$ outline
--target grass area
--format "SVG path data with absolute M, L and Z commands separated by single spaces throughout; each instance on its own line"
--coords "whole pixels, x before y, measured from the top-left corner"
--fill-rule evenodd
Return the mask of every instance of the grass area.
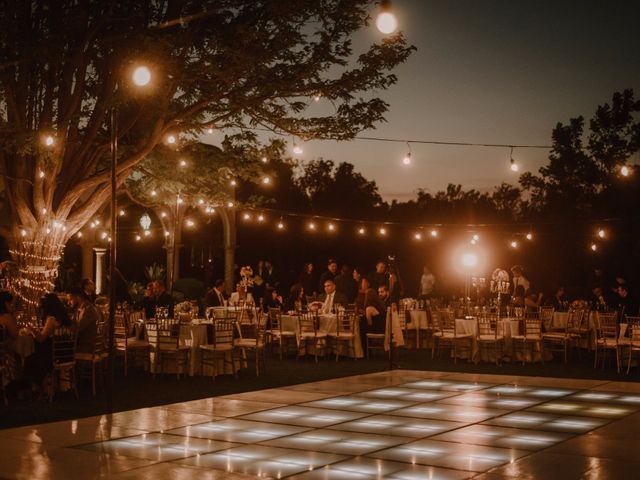
M 214 382 L 210 377 L 183 377 L 178 381 L 175 375 L 159 376 L 154 380 L 151 375 L 132 371 L 127 377 L 118 376 L 115 381 L 114 396 L 114 411 L 121 411 L 211 397 L 284 386 L 381 371 L 388 367 L 387 359 L 379 357 L 371 360 L 358 360 L 344 359 L 337 363 L 332 360 L 323 360 L 316 364 L 312 360 L 268 359 L 266 374 L 256 377 L 252 362 L 249 369 L 242 370 L 237 379 L 230 376 L 218 376 Z M 607 365 L 606 370 L 593 368 L 593 358 L 574 359 L 567 365 L 558 360 L 541 364 L 504 364 L 500 366 L 485 363 L 476 365 L 461 361 L 456 364 L 449 358 L 431 360 L 429 350 L 410 350 L 400 352 L 396 359 L 397 366 L 403 369 L 534 376 L 631 381 L 640 381 L 637 368 L 633 369 L 630 375 L 616 373 L 614 365 Z M 4 428 L 98 415 L 106 413 L 107 407 L 104 391 L 99 391 L 95 397 L 91 397 L 90 386 L 86 380 L 80 384 L 80 398 L 76 399 L 71 392 L 60 393 L 52 403 L 40 401 L 18 403 L 8 407 L 0 406 L 0 428 Z

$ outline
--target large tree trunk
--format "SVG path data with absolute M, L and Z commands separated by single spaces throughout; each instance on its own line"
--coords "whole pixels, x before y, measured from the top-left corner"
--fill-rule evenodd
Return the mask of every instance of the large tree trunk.
M 182 228 L 186 211 L 186 206 L 180 206 L 169 212 L 166 207 L 161 207 L 155 210 L 156 215 L 160 220 L 164 230 L 170 234 L 165 237 L 165 242 L 164 247 L 166 251 L 166 277 L 168 290 L 172 292 L 175 281 L 179 278 L 180 270 L 180 254 L 182 247 Z M 164 211 L 165 217 L 161 216 Z

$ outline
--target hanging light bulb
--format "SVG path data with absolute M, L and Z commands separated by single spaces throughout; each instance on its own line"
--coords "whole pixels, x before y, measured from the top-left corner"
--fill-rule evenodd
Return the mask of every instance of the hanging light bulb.
M 96 224 L 95 222 L 91 222 L 90 224 L 90 228 L 94 229 L 96 228 Z
M 125 216 L 126 214 L 125 210 L 121 209 L 120 208 L 119 215 L 120 216 L 122 217 Z
M 313 98 L 316 103 L 320 101 L 321 97 L 321 93 L 316 93 L 313 97 Z
M 77 238 L 82 238 L 83 236 L 83 234 L 80 230 L 77 234 Z
M 314 222 L 309 222 L 308 227 L 309 230 L 315 230 L 316 228 L 316 226 Z
M 51 229 L 50 228 L 46 228 L 46 234 L 50 234 L 51 233 Z
M 183 203 L 183 199 L 181 197 L 177 197 L 176 203 L 179 205 Z
M 511 241 L 510 246 L 514 249 L 518 248 L 518 242 L 516 241 Z
M 41 170 L 40 172 L 39 170 L 39 178 L 44 178 L 45 176 L 45 172 Z
M 271 183 L 271 180 L 269 176 L 265 176 L 264 178 L 263 176 L 262 183 L 265 185 L 267 185 Z
M 149 230 L 145 230 L 144 232 L 144 236 L 147 237 L 151 236 L 151 231 Z
M 21 236 L 23 237 L 27 236 L 27 231 L 24 229 L 23 228 L 20 232 Z
M 108 237 L 108 233 L 106 232 L 102 232 L 101 235 L 101 239 L 103 239 L 103 240 L 107 238 Z
M 590 247 L 590 248 L 593 252 L 597 251 L 598 248 L 597 245 L 598 244 L 592 243 Z
M 407 166 L 411 165 L 412 161 L 411 151 L 411 147 L 409 143 L 407 142 L 408 151 L 404 157 L 402 161 L 403 165 Z
M 328 230 L 332 232 L 335 231 L 335 225 L 333 223 L 329 223 L 327 226 Z
M 47 214 L 47 210 L 46 208 L 42 208 L 41 211 L 42 214 L 45 215 Z
M 364 227 L 360 227 L 358 230 L 358 234 L 360 235 L 364 235 L 366 232 L 366 231 Z
M 602 239 L 606 238 L 606 231 L 603 229 L 599 229 L 597 233 L 597 236 Z
M 230 201 L 230 202 L 227 203 L 227 207 L 229 208 L 233 208 L 234 207 L 234 203 Z
M 436 237 L 438 236 L 438 231 L 434 229 L 430 232 L 431 237 L 435 238 Z
M 208 128 L 207 131 L 208 134 L 213 134 L 214 131 L 213 128 Z
M 384 227 L 380 227 L 379 229 L 379 233 L 381 236 L 385 236 L 387 233 L 387 229 Z
M 233 187 L 237 186 L 237 181 L 234 179 L 233 178 L 230 182 L 230 185 Z
M 386 35 L 393 33 L 397 29 L 398 25 L 397 20 L 395 16 L 390 10 L 391 6 L 391 2 L 388 0 L 382 0 L 380 4 L 380 12 L 377 17 L 376 22 L 376 26 L 380 32 Z
M 153 197 L 157 196 L 157 192 L 154 190 L 153 189 L 150 193 L 151 196 Z
M 261 161 L 263 162 L 261 163 L 268 163 L 268 159 L 265 155 L 265 157 L 262 157 Z
M 260 214 L 257 218 L 258 222 L 264 222 L 265 220 L 265 219 L 264 215 Z
M 148 213 L 145 212 L 140 218 L 139 221 L 140 226 L 141 226 L 144 231 L 148 231 L 150 228 L 152 222 L 151 218 Z
M 533 234 L 530 232 L 526 234 L 526 239 L 530 241 L 533 239 Z
M 139 242 L 139 240 L 140 242 L 142 238 L 141 235 L 137 234 L 135 237 L 135 240 Z
M 54 137 L 51 135 L 45 135 L 43 139 L 44 144 L 48 147 L 52 147 L 54 145 L 55 141 Z
M 100 225 L 101 222 L 100 219 L 96 219 L 95 222 L 96 225 Z
M 133 81 L 135 85 L 140 87 L 145 86 L 149 84 L 151 80 L 151 72 L 149 68 L 145 66 L 138 66 L 134 71 L 132 77 Z
M 170 232 L 165 230 L 164 232 L 164 236 L 167 237 L 171 236 L 170 235 Z
M 243 219 L 248 221 L 249 220 L 251 219 L 251 215 L 249 213 L 245 212 L 243 215 Z
M 279 230 L 283 230 L 284 228 L 284 223 L 281 221 L 279 221 L 277 225 L 277 227 Z
M 166 143 L 170 145 L 172 145 L 176 143 L 177 141 L 176 135 L 170 134 L 166 136 Z
M 419 241 L 422 240 L 422 234 L 420 232 L 416 232 L 414 235 L 414 239 Z
M 204 200 L 205 199 L 199 199 L 198 202 L 199 205 L 203 205 L 205 203 Z
M 628 165 L 624 165 L 620 167 L 620 172 L 622 176 L 627 177 L 630 175 L 631 175 L 632 171 L 631 167 L 627 166 Z
M 516 172 L 520 171 L 519 170 L 519 165 L 518 165 L 513 157 L 513 153 L 514 147 L 511 147 L 510 154 L 510 167 L 511 171 Z
M 295 140 L 293 143 L 292 150 L 295 155 L 299 155 L 303 154 L 303 150 L 297 143 L 296 145 Z
M 185 159 L 181 159 L 179 163 L 179 164 L 181 168 L 185 168 L 187 165 L 187 161 Z
M 195 223 L 193 220 L 189 219 L 187 219 L 186 222 L 185 221 L 187 227 L 192 227 L 196 224 Z
M 107 239 L 107 242 L 111 243 L 112 242 L 112 238 L 110 235 Z
M 165 218 L 167 217 L 167 213 L 163 211 L 164 212 L 161 212 L 160 216 L 162 217 L 160 218 Z

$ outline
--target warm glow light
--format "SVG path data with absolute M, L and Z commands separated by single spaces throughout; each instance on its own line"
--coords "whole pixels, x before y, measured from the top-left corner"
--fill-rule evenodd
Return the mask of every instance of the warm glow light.
M 45 176 L 45 172 L 43 171 L 39 171 L 39 178 L 44 178 Z
M 529 233 L 526 234 L 526 239 L 528 240 L 532 240 L 533 238 L 533 234 L 529 232 Z
M 151 196 L 154 197 L 158 194 L 157 193 L 155 190 L 152 190 L 150 193 Z
M 167 213 L 163 211 L 164 212 L 161 212 L 160 216 L 162 217 L 160 218 L 165 218 L 167 217 Z
M 27 231 L 24 229 L 22 229 L 20 233 L 21 233 L 21 236 L 25 237 L 27 235 Z
M 151 80 L 151 72 L 148 67 L 144 66 L 138 66 L 134 71 L 132 77 L 134 84 L 141 87 L 149 84 Z
M 142 238 L 139 234 L 135 236 L 135 240 L 138 241 L 140 241 Z
M 234 207 L 234 203 L 232 202 L 228 202 L 227 206 L 229 207 L 227 208 L 232 208 Z
M 55 142 L 54 137 L 50 135 L 46 135 L 43 140 L 44 144 L 49 147 L 53 146 Z
M 180 167 L 184 167 L 183 168 L 187 166 L 187 164 L 186 160 L 182 159 L 179 163 Z
M 520 171 L 519 170 L 519 165 L 512 159 L 510 166 L 511 171 L 516 172 Z
M 198 202 L 199 205 L 203 205 L 204 204 L 204 200 L 203 199 L 199 199 Z
M 364 235 L 366 232 L 365 228 L 361 227 L 358 229 L 358 233 L 361 235 Z
M 262 179 L 262 183 L 266 185 L 270 184 L 271 180 L 270 177 L 266 176 Z
M 277 227 L 280 230 L 284 229 L 284 225 L 283 222 L 278 222 Z
M 236 185 L 237 187 L 237 181 L 234 179 L 233 178 L 230 182 L 230 185 L 235 187 Z
M 328 230 L 331 231 L 335 231 L 335 225 L 333 223 L 329 223 L 327 226 Z
M 292 150 L 294 154 L 299 155 L 303 154 L 303 149 L 299 146 L 296 144 L 294 144 Z
M 601 229 L 599 229 L 597 233 L 598 237 L 602 239 L 604 239 L 606 237 L 606 233 L 605 230 Z
M 42 208 L 41 211 L 42 214 L 45 215 L 47 214 L 47 210 L 46 208 Z
M 79 238 L 82 238 L 83 234 L 80 230 L 77 234 L 78 239 Z
M 208 128 L 207 131 L 208 134 L 213 134 L 213 130 L 214 132 L 213 128 Z
M 513 247 L 515 250 L 518 246 L 518 242 L 516 241 L 511 241 L 510 245 L 512 249 Z
M 178 197 L 176 201 L 178 205 L 182 204 L 183 203 L 183 199 L 180 197 Z
M 595 252 L 598 248 L 596 244 L 594 242 L 592 245 L 591 243 L 590 249 Z
M 150 227 L 152 222 L 151 218 L 148 213 L 144 213 L 139 220 L 140 225 L 145 231 L 149 230 Z
M 121 209 L 119 212 L 120 217 L 121 216 L 125 216 L 126 213 L 125 210 Z
M 251 219 L 251 215 L 248 213 L 244 213 L 243 215 L 243 219 L 245 220 L 249 220 Z
M 103 240 L 107 238 L 108 236 L 107 232 L 102 232 L 101 235 L 101 237 Z
M 189 219 L 188 219 L 186 221 L 186 226 L 188 227 L 192 227 L 196 224 L 195 223 L 193 220 Z
M 311 230 L 315 230 L 316 228 L 316 227 L 315 223 L 311 222 L 308 224 L 308 228 Z
M 260 222 L 264 222 L 265 220 L 265 219 L 264 215 L 260 214 L 259 216 L 258 214 L 257 220 Z
M 50 234 L 51 232 L 50 228 L 48 228 L 44 231 L 46 231 L 46 234 Z
M 630 167 L 626 165 L 623 165 L 620 170 L 621 175 L 625 177 L 628 177 L 632 172 Z
M 207 214 L 211 214 L 215 213 L 215 209 L 211 207 L 206 207 L 205 209 L 205 213 Z
M 394 32 L 397 28 L 397 20 L 394 14 L 389 12 L 383 12 L 378 15 L 376 21 L 376 25 L 379 31 L 384 34 L 390 34 Z
M 435 238 L 436 237 L 438 236 L 438 231 L 434 229 L 435 230 L 431 230 L 430 235 Z
M 402 161 L 405 166 L 411 165 L 412 162 L 411 153 L 407 153 L 403 159 Z
M 151 231 L 149 230 L 145 230 L 144 232 L 144 236 L 146 237 L 151 236 Z
M 386 228 L 382 227 L 379 230 L 379 234 L 383 236 L 387 234 L 387 232 Z
M 461 260 L 463 266 L 468 268 L 472 268 L 476 266 L 478 263 L 478 259 L 477 255 L 471 252 L 467 252 L 462 255 Z
M 97 219 L 94 221 L 96 225 L 100 225 L 100 223 L 101 223 L 99 219 Z
M 268 163 L 268 158 L 266 157 L 262 157 L 261 161 L 264 163 Z
M 177 141 L 177 139 L 175 135 L 168 135 L 166 138 L 166 143 L 171 145 L 176 143 Z
M 167 237 L 171 234 L 169 232 L 165 230 L 164 232 L 164 236 Z
M 321 98 L 321 95 L 322 94 L 318 93 L 314 95 L 313 98 L 315 102 L 319 102 Z
M 94 229 L 96 228 L 96 224 L 95 222 L 91 222 L 90 226 L 93 230 Z
M 414 238 L 417 240 L 422 240 L 422 234 L 418 232 L 414 234 Z

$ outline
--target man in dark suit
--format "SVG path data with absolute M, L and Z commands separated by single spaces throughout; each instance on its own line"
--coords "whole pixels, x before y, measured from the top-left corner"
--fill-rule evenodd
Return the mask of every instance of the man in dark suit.
M 165 285 L 163 281 L 154 281 L 153 286 L 154 302 L 155 308 L 167 308 L 169 312 L 169 317 L 172 318 L 173 314 L 174 305 L 172 296 L 166 290 Z
M 214 282 L 214 286 L 207 293 L 205 297 L 205 307 L 213 307 L 224 306 L 226 301 L 225 292 L 225 283 L 223 279 L 219 279 Z
M 336 286 L 333 279 L 327 279 L 324 283 L 324 292 L 326 293 L 320 295 L 319 300 L 322 303 L 322 307 L 319 313 L 326 314 L 332 313 L 337 305 L 340 305 L 344 307 L 348 304 L 348 299 L 343 293 L 336 291 Z
M 334 281 L 338 270 L 336 261 L 332 259 L 329 259 L 327 265 L 327 270 L 320 275 L 319 284 L 319 291 L 323 291 L 324 287 L 325 281 L 329 279 Z

